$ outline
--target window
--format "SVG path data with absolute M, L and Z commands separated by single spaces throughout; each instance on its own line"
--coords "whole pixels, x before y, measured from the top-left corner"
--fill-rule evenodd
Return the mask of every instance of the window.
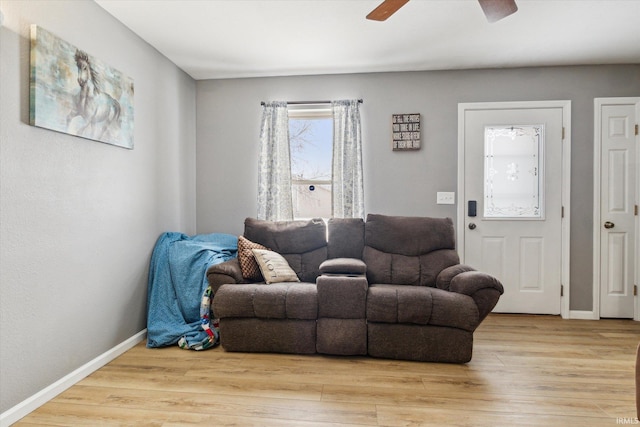
M 257 218 L 274 221 L 315 217 L 364 218 L 364 199 L 362 165 L 362 148 L 359 100 L 340 100 L 318 105 L 291 105 L 282 101 L 264 102 L 260 134 Z M 296 213 L 293 207 L 293 186 L 297 189 L 295 197 Z M 292 186 L 292 175 L 296 176 Z
M 333 124 L 332 111 L 329 105 L 288 105 L 292 185 L 293 219 L 326 218 L 332 217 L 332 170 Z

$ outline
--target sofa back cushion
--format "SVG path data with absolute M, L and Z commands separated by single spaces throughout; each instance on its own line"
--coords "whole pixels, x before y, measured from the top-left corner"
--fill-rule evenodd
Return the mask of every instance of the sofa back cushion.
M 368 214 L 365 226 L 365 244 L 363 252 L 363 259 L 367 266 L 367 276 L 369 283 L 430 286 L 434 287 L 438 273 L 445 268 L 459 263 L 459 258 L 455 249 L 455 236 L 452 219 L 447 218 L 412 217 L 390 216 L 375 214 Z
M 332 259 L 337 258 L 354 258 L 361 259 L 364 246 L 364 221 L 360 218 L 332 218 L 328 220 L 328 258 Z
M 282 255 L 296 273 L 300 280 L 304 282 L 314 282 L 319 273 L 319 265 L 327 259 L 326 225 L 322 219 L 287 221 L 268 221 L 251 218 L 245 218 L 244 236 L 251 241 L 262 245 Z

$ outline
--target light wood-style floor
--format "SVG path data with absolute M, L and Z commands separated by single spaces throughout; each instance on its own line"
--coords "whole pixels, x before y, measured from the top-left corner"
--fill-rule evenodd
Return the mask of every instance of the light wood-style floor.
M 636 418 L 634 379 L 635 348 L 640 340 L 640 323 L 621 320 L 584 321 L 566 320 L 553 316 L 492 315 L 476 330 L 473 361 L 465 365 L 438 364 L 385 360 L 362 357 L 340 357 L 229 353 L 220 348 L 199 352 L 171 348 L 149 349 L 140 344 L 21 420 L 17 425 L 84 425 L 141 425 L 172 426 L 196 424 L 214 426 L 571 426 L 614 426 Z

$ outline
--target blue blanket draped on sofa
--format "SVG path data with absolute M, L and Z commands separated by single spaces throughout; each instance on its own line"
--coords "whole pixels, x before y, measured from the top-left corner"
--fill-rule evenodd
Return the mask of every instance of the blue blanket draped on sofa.
M 192 237 L 176 232 L 168 232 L 161 235 L 155 245 L 151 260 L 149 273 L 147 307 L 148 311 L 147 326 L 147 348 L 159 347 L 177 344 L 182 337 L 190 348 L 194 347 L 208 339 L 208 335 L 201 325 L 200 304 L 207 287 L 206 271 L 209 266 L 229 260 L 237 256 L 237 236 L 217 233 L 198 235 Z

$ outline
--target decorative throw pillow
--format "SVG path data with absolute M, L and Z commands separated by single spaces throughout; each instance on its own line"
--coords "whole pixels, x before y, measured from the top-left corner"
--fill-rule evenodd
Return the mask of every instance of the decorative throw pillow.
M 259 267 L 253 254 L 252 249 L 260 249 L 269 250 L 264 246 L 246 239 L 244 236 L 238 236 L 238 258 L 243 278 L 247 280 L 259 281 L 263 280 L 263 278 Z
M 295 272 L 293 271 L 284 257 L 277 253 L 272 251 L 260 249 L 252 249 L 252 251 L 264 278 L 266 283 L 269 284 L 277 282 L 300 282 Z

